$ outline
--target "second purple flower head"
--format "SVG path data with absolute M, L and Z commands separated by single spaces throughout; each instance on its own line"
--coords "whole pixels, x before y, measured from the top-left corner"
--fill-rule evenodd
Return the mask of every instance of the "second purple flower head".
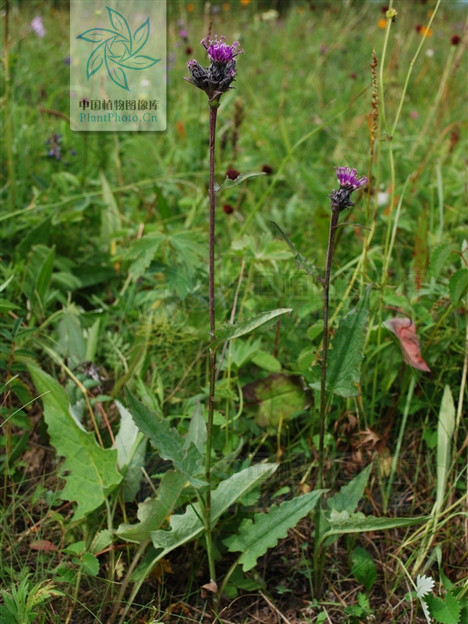
M 194 60 L 189 61 L 187 65 L 190 73 L 190 78 L 186 78 L 186 80 L 206 93 L 211 101 L 219 100 L 220 96 L 227 91 L 232 88 L 231 85 L 236 76 L 236 56 L 244 51 L 240 47 L 239 42 L 235 42 L 231 45 L 226 44 L 224 35 L 219 38 L 216 36 L 212 41 L 206 36 L 201 42 L 207 52 L 210 63 L 209 67 L 203 68 L 198 61 Z

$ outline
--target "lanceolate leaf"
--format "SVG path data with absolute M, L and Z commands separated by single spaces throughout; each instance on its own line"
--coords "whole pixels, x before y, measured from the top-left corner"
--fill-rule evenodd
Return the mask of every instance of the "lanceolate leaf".
M 436 500 L 433 513 L 438 513 L 442 507 L 446 491 L 451 461 L 451 447 L 455 424 L 455 407 L 451 391 L 450 386 L 446 385 L 444 389 L 439 415 L 437 435 L 437 487 Z
M 170 427 L 168 422 L 160 419 L 134 397 L 127 389 L 126 396 L 129 406 L 129 410 L 136 425 L 148 437 L 163 459 L 170 460 L 176 469 L 184 475 L 196 489 L 207 484 L 197 477 L 203 472 L 201 452 L 192 444 L 185 449 L 185 441 L 176 429 Z
M 222 190 L 228 189 L 236 186 L 240 184 L 247 179 L 255 177 L 267 175 L 263 172 L 249 172 L 247 173 L 241 174 L 233 180 L 229 179 L 231 178 L 226 177 L 225 181 L 220 185 L 215 185 L 215 191 L 216 193 Z
M 139 504 L 137 514 L 139 522 L 135 524 L 121 524 L 116 531 L 117 535 L 125 540 L 140 543 L 150 538 L 150 533 L 160 528 L 164 521 L 172 512 L 177 503 L 179 497 L 187 482 L 186 477 L 180 473 L 175 471 L 169 471 L 162 477 L 159 489 L 156 497 L 145 501 Z
M 275 221 L 270 221 L 282 238 L 283 238 L 294 255 L 294 259 L 299 269 L 303 269 L 307 274 L 312 276 L 318 280 L 318 281 L 322 281 L 320 277 L 319 269 L 311 262 L 301 254 L 300 254 L 293 243 L 286 234 Z
M 61 386 L 52 378 L 35 365 L 27 364 L 36 389 L 43 395 L 44 415 L 51 441 L 58 454 L 66 458 L 62 467 L 65 474 L 66 485 L 61 494 L 61 499 L 78 502 L 73 520 L 79 520 L 102 505 L 107 495 L 120 483 L 122 477 L 117 470 L 117 451 L 99 447 L 93 434 L 85 431 L 70 413 L 68 396 Z
M 320 538 L 321 544 L 330 537 L 347 533 L 359 533 L 371 531 L 378 531 L 407 526 L 429 520 L 428 516 L 422 516 L 411 518 L 393 518 L 366 516 L 360 512 L 352 514 L 345 511 L 341 512 L 332 511 L 326 518 L 330 526 Z
M 327 386 L 329 390 L 343 397 L 359 396 L 360 392 L 359 388 L 361 364 L 363 359 L 362 350 L 364 345 L 370 290 L 368 286 L 357 308 L 352 310 L 341 320 L 328 355 L 327 374 Z
M 217 488 L 212 492 L 211 503 L 211 522 L 213 526 L 221 515 L 234 503 L 250 490 L 261 484 L 265 480 L 274 473 L 277 468 L 277 464 L 265 463 L 252 466 L 240 471 L 229 478 L 221 482 Z M 156 549 L 162 549 L 156 560 L 166 556 L 171 551 L 189 541 L 198 537 L 203 531 L 203 524 L 201 518 L 200 504 L 196 503 L 188 507 L 183 515 L 173 515 L 170 520 L 170 531 L 158 530 L 151 534 L 153 544 Z
M 271 311 L 259 314 L 249 319 L 240 322 L 234 325 L 227 324 L 223 326 L 216 331 L 216 345 L 218 346 L 222 343 L 245 335 L 258 328 L 272 319 L 284 314 L 292 312 L 292 308 L 280 308 Z
M 268 513 L 257 514 L 253 520 L 245 519 L 241 524 L 238 534 L 223 540 L 230 552 L 240 551 L 242 554 L 239 559 L 239 563 L 242 564 L 244 572 L 254 568 L 259 557 L 265 554 L 268 549 L 275 546 L 279 539 L 286 537 L 288 530 L 292 528 L 315 507 L 321 495 L 325 490 L 317 490 L 282 503 L 279 507 L 274 504 Z
M 453 304 L 456 304 L 466 293 L 468 289 L 468 270 L 463 268 L 455 272 L 451 277 L 449 283 L 449 287 L 450 297 Z

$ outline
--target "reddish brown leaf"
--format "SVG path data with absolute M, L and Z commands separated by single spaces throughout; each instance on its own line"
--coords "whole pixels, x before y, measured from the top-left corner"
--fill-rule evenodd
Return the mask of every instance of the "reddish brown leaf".
M 30 548 L 33 550 L 48 552 L 56 551 L 58 550 L 56 546 L 51 542 L 48 540 L 36 540 L 32 542 L 31 541 Z
M 416 332 L 416 327 L 410 318 L 399 318 L 397 317 L 384 322 L 385 327 L 397 336 L 401 347 L 403 360 L 412 367 L 426 372 L 430 372 L 429 367 L 422 357 L 420 351 L 419 339 Z

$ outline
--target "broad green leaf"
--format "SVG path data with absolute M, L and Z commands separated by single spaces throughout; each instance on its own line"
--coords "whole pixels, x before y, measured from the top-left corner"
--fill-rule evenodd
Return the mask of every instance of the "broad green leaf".
M 139 489 L 142 476 L 141 468 L 144 466 L 144 462 L 146 451 L 146 438 L 139 430 L 134 422 L 130 413 L 119 401 L 115 402 L 121 418 L 119 431 L 115 438 L 115 445 L 118 455 L 118 465 L 120 470 L 124 476 L 122 485 L 125 501 L 132 501 L 135 497 Z
M 368 552 L 368 551 L 360 547 L 356 547 L 353 551 L 352 556 L 352 567 L 351 571 L 353 575 L 359 583 L 363 584 L 368 593 L 375 583 L 377 576 L 377 572 L 375 563 L 372 557 Z
M 338 327 L 328 355 L 327 372 L 327 386 L 328 390 L 346 398 L 359 395 L 360 374 L 363 357 L 362 353 L 365 339 L 369 300 L 370 286 L 365 291 L 359 305 L 348 313 L 341 321 Z
M 326 517 L 330 527 L 321 535 L 320 540 L 321 543 L 333 536 L 337 535 L 357 533 L 372 531 L 378 531 L 408 526 L 429 520 L 428 516 L 422 516 L 411 518 L 393 518 L 366 516 L 360 512 L 352 514 L 345 511 L 341 512 L 333 511 Z
M 294 259 L 299 269 L 303 269 L 308 275 L 310 275 L 319 281 L 322 281 L 320 277 L 320 272 L 318 268 L 311 262 L 301 254 L 298 251 L 293 243 L 276 222 L 270 220 L 270 222 L 275 228 L 281 237 L 283 238 L 294 255 Z
M 246 180 L 250 178 L 267 175 L 263 172 L 249 172 L 247 173 L 241 174 L 233 180 L 229 179 L 231 178 L 226 177 L 224 182 L 220 185 L 215 184 L 215 192 L 217 193 L 223 190 L 229 189 L 234 187 L 240 184 Z
M 168 422 L 160 419 L 134 397 L 127 389 L 126 397 L 129 404 L 130 412 L 135 423 L 142 433 L 147 436 L 162 458 L 171 461 L 176 469 L 184 475 L 194 487 L 198 488 L 207 485 L 205 481 L 197 478 L 203 471 L 201 454 L 194 444 L 190 444 L 189 448 L 185 448 L 185 441 L 176 429 L 170 427 Z
M 212 493 L 211 500 L 211 523 L 213 527 L 219 517 L 233 504 L 249 491 L 259 485 L 275 472 L 278 464 L 257 464 L 244 469 L 221 482 Z M 170 520 L 170 531 L 158 530 L 151 534 L 153 544 L 156 549 L 163 549 L 158 554 L 157 559 L 164 557 L 170 552 L 181 545 L 198 537 L 204 530 L 199 502 L 187 507 L 183 515 L 173 515 Z
M 84 572 L 90 576 L 96 577 L 99 572 L 99 568 L 100 566 L 98 558 L 94 555 L 88 552 L 82 553 L 79 563 Z
M 202 407 L 199 401 L 194 407 L 190 420 L 189 429 L 185 437 L 184 448 L 189 449 L 191 442 L 196 447 L 201 455 L 203 455 L 207 439 L 207 429 L 205 421 L 202 414 Z
M 121 524 L 117 529 L 116 534 L 123 539 L 128 541 L 140 543 L 150 538 L 150 534 L 160 528 L 167 517 L 171 515 L 176 505 L 180 495 L 187 483 L 186 477 L 180 473 L 175 471 L 168 471 L 162 477 L 158 492 L 155 498 L 149 499 L 139 504 L 137 513 L 138 523 L 134 524 Z
M 369 478 L 372 467 L 372 462 L 347 484 L 341 487 L 337 493 L 327 500 L 327 506 L 331 511 L 353 513 L 356 509 L 358 504 L 362 497 Z
M 242 554 L 239 559 L 245 573 L 254 568 L 259 557 L 265 554 L 268 549 L 276 546 L 278 540 L 287 536 L 288 530 L 292 528 L 304 517 L 313 510 L 324 490 L 317 490 L 282 503 L 280 506 L 273 505 L 267 513 L 256 514 L 254 519 L 244 519 L 241 524 L 238 533 L 227 538 L 223 542 L 231 553 L 239 550 Z
M 462 268 L 455 272 L 451 277 L 449 282 L 449 286 L 450 298 L 453 304 L 455 304 L 465 295 L 468 290 L 468 269 Z
M 434 507 L 433 513 L 436 514 L 441 510 L 446 491 L 451 461 L 451 446 L 455 425 L 455 407 L 451 391 L 449 385 L 445 385 L 444 392 L 440 408 L 439 415 L 437 435 L 437 482 L 436 501 Z
M 239 337 L 247 334 L 261 326 L 274 318 L 292 311 L 292 308 L 280 308 L 259 314 L 249 319 L 240 322 L 234 325 L 226 324 L 216 331 L 216 345 L 218 346 L 222 343 Z
M 452 253 L 456 253 L 452 243 L 443 243 L 438 245 L 432 250 L 429 268 L 429 274 L 436 279 L 439 275 L 444 265 Z
M 47 425 L 51 443 L 59 454 L 65 458 L 62 468 L 65 475 L 66 485 L 61 494 L 62 500 L 77 501 L 77 506 L 73 519 L 78 521 L 103 504 L 107 496 L 121 481 L 122 477 L 117 470 L 117 451 L 99 447 L 93 434 L 85 431 L 81 425 L 73 418 L 69 410 L 69 402 L 67 394 L 57 382 L 35 365 L 28 363 L 28 368 L 36 388 L 42 396 L 44 411 L 44 418 Z
M 280 422 L 288 422 L 293 417 L 305 409 L 308 399 L 306 394 L 297 379 L 285 374 L 274 373 L 263 379 L 257 380 L 243 387 L 245 404 L 256 406 L 256 422 L 262 427 L 270 427 L 276 431 Z
M 431 595 L 426 596 L 424 599 L 429 608 L 430 614 L 436 622 L 443 624 L 459 624 L 460 621 L 461 605 L 460 601 L 452 593 L 448 593 L 444 599 Z
M 260 349 L 252 358 L 252 362 L 257 366 L 265 370 L 276 373 L 281 371 L 281 364 L 274 356 L 267 352 Z
M 64 311 L 58 324 L 58 332 L 59 338 L 57 348 L 63 358 L 67 360 L 74 366 L 75 366 L 85 361 L 86 347 L 79 318 L 79 310 L 74 304 L 70 304 Z

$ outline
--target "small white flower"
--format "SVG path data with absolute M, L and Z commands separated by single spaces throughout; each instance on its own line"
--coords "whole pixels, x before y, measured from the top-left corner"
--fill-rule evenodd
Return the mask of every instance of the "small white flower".
M 377 200 L 378 206 L 385 206 L 388 202 L 390 197 L 389 193 L 385 192 L 381 192 L 379 191 L 377 196 Z
M 430 577 L 422 576 L 418 575 L 416 582 L 416 593 L 418 598 L 421 598 L 428 594 L 432 593 L 432 591 L 435 585 L 435 581 Z
M 418 575 L 416 581 L 416 594 L 419 599 L 425 616 L 428 623 L 429 624 L 432 622 L 427 604 L 423 599 L 424 596 L 431 594 L 435 584 L 435 581 L 430 577 L 422 576 Z
M 429 48 L 429 49 L 426 50 L 426 55 L 428 58 L 432 58 L 434 55 L 434 50 Z

